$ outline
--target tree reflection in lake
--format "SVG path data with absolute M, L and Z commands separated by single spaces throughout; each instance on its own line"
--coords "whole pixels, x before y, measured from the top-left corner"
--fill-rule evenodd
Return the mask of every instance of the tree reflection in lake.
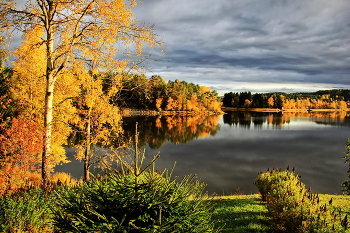
M 168 141 L 177 144 L 182 144 L 187 143 L 197 138 L 203 138 L 209 136 L 215 136 L 220 129 L 218 122 L 221 116 L 222 115 L 185 115 L 183 116 L 175 115 L 169 116 L 143 116 L 127 117 L 123 119 L 123 125 L 124 133 L 127 138 L 132 138 L 135 134 L 135 128 L 136 122 L 138 122 L 139 142 L 139 146 L 143 148 L 147 143 L 149 147 L 153 149 L 158 149 Z
M 335 113 L 314 112 L 308 113 L 269 113 L 247 112 L 229 112 L 222 116 L 205 116 L 201 115 L 189 116 L 135 117 L 125 118 L 123 127 L 126 135 L 131 138 L 135 135 L 135 123 L 138 122 L 140 137 L 140 144 L 146 147 L 146 157 L 150 158 L 159 151 L 161 156 L 156 165 L 159 170 L 166 168 L 170 169 L 175 161 L 177 162 L 174 174 L 181 177 L 188 174 L 197 174 L 202 181 L 208 184 L 207 189 L 210 193 L 227 194 L 235 193 L 237 188 L 246 194 L 258 192 L 253 182 L 258 172 L 274 167 L 285 168 L 289 165 L 296 168 L 296 172 L 302 176 L 302 180 L 307 186 L 311 186 L 315 192 L 326 193 L 340 193 L 340 185 L 346 178 L 346 173 L 348 166 L 343 160 L 345 142 L 350 136 L 350 117 L 345 112 Z M 63 166 L 71 167 L 67 169 L 60 168 L 55 170 L 69 172 L 78 178 L 80 173 L 76 168 L 77 161 Z
M 348 113 L 344 111 L 338 112 L 229 112 L 223 116 L 223 120 L 225 124 L 232 125 L 239 125 L 242 127 L 250 128 L 251 124 L 258 128 L 265 124 L 275 126 L 281 126 L 285 124 L 289 124 L 291 120 L 296 121 L 313 121 L 320 124 L 329 124 L 337 126 L 342 125 L 348 125 L 349 117 Z

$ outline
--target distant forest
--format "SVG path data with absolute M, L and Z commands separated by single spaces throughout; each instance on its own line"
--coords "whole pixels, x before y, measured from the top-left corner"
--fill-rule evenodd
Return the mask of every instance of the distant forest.
M 316 92 L 285 93 L 280 92 L 270 93 L 260 93 L 252 94 L 251 92 L 229 93 L 225 93 L 222 100 L 223 104 L 223 107 L 248 108 L 272 108 L 299 109 L 346 109 L 350 102 L 350 89 L 335 89 L 331 90 L 320 90 Z
M 145 75 L 135 74 L 130 74 L 128 75 L 123 75 L 122 85 L 120 90 L 115 97 L 115 101 L 120 108 L 143 109 L 162 111 L 188 111 L 195 112 L 206 111 L 221 112 L 221 99 L 216 91 L 217 90 L 212 90 L 208 87 L 177 80 L 166 82 L 160 75 L 155 75 L 148 79 Z

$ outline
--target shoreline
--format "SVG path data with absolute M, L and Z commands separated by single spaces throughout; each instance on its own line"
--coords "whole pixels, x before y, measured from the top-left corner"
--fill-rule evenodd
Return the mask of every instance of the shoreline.
M 184 116 L 203 115 L 221 115 L 226 113 L 223 111 L 219 112 L 211 111 L 202 111 L 198 112 L 184 111 L 162 111 L 150 110 L 142 109 L 144 110 L 138 109 L 121 109 L 120 112 L 122 116 L 170 116 L 179 115 Z
M 243 108 L 225 107 L 221 107 L 222 112 L 208 111 L 193 112 L 191 111 L 162 111 L 142 109 L 121 109 L 119 113 L 123 116 L 171 116 L 178 115 L 183 116 L 206 115 L 220 115 L 224 114 L 229 111 L 246 112 L 302 112 L 350 112 L 350 108 L 344 109 L 289 109 L 267 108 Z
M 264 112 L 349 112 L 350 110 L 350 108 L 344 109 L 286 109 L 268 108 L 240 108 L 226 107 L 222 107 L 222 109 L 224 112 L 229 111 L 245 111 Z

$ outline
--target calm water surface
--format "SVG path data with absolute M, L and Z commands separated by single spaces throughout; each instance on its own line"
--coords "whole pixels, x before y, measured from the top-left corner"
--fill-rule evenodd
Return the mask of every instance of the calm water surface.
M 170 169 L 176 160 L 174 175 L 181 176 L 195 173 L 207 185 L 207 189 L 210 193 L 227 194 L 241 193 L 248 194 L 257 192 L 257 188 L 253 184 L 258 172 L 273 168 L 295 167 L 296 172 L 301 176 L 301 180 L 315 192 L 332 194 L 341 192 L 340 184 L 345 180 L 348 166 L 342 158 L 344 154 L 346 141 L 350 136 L 350 115 L 345 113 L 273 113 L 229 112 L 225 115 L 208 117 L 204 116 L 182 117 L 178 116 L 166 117 L 130 117 L 124 119 L 124 128 L 127 136 L 132 138 L 137 121 L 140 134 L 140 142 L 146 149 L 146 157 L 150 158 L 159 151 L 161 156 L 156 163 L 157 169 L 161 170 L 165 168 Z M 75 161 L 74 162 L 57 167 L 56 171 L 63 171 L 71 173 L 75 177 L 83 176 L 82 163 Z M 74 149 L 67 148 L 68 156 L 71 161 Z

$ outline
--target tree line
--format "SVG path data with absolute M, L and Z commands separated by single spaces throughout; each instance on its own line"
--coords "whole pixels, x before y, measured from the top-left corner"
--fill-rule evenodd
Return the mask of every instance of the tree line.
M 316 92 L 308 93 L 259 93 L 253 94 L 250 92 L 239 92 L 234 93 L 232 92 L 224 94 L 222 101 L 224 107 L 245 108 L 263 108 L 296 109 L 346 109 L 350 102 L 350 89 L 335 89 L 333 90 L 321 90 Z
M 127 74 L 122 76 L 123 78 L 120 90 L 115 97 L 116 102 L 120 107 L 155 110 L 160 111 L 180 111 L 201 112 L 206 111 L 221 112 L 221 106 L 220 99 L 216 90 L 212 90 L 208 87 L 177 80 L 166 82 L 160 75 L 154 75 L 149 78 L 142 74 Z

